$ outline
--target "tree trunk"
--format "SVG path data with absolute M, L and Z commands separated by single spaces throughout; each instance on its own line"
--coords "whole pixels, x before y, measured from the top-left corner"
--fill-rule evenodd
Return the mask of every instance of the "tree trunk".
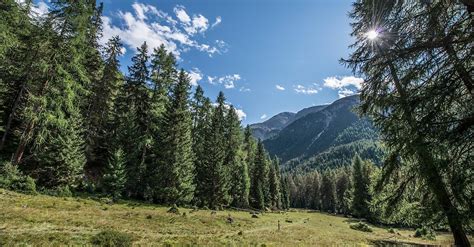
M 433 192 L 438 202 L 441 206 L 446 216 L 455 241 L 455 246 L 464 246 L 468 247 L 471 246 L 464 229 L 460 215 L 456 207 L 452 203 L 448 192 L 440 174 L 439 173 L 437 168 L 431 155 L 428 151 L 425 146 L 421 146 L 418 150 L 419 160 L 422 172 L 425 179 L 432 192 Z M 419 140 L 418 143 L 423 144 Z

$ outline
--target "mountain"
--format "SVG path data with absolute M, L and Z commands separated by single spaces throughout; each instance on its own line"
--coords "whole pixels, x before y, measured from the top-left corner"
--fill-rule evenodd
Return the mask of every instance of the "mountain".
M 311 113 L 313 113 L 325 108 L 327 106 L 321 105 L 323 106 L 315 106 L 306 108 L 296 113 L 288 112 L 284 112 L 280 113 L 261 123 L 254 124 L 250 125 L 251 130 L 254 137 L 258 139 L 265 140 L 269 139 L 277 135 L 284 128 L 293 122 Z
M 356 152 L 364 158 L 379 164 L 383 155 L 383 149 L 378 140 L 379 136 L 377 131 L 368 119 L 361 118 L 354 112 L 354 108 L 359 104 L 359 97 L 355 95 L 339 99 L 330 105 L 318 106 L 304 109 L 297 113 L 283 124 L 278 125 L 271 131 L 265 132 L 268 138 L 264 139 L 263 143 L 265 147 L 272 156 L 275 155 L 282 159 L 284 168 L 288 170 L 301 169 L 310 169 L 341 166 L 349 163 Z M 253 126 L 271 126 L 266 123 L 274 118 L 272 118 L 262 123 Z M 258 134 L 253 134 L 258 138 Z

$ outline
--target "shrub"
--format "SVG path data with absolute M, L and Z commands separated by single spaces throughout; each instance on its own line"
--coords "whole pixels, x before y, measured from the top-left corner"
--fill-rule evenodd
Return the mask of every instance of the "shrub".
M 414 237 L 421 238 L 429 240 L 435 240 L 436 238 L 436 233 L 431 229 L 424 226 L 424 227 L 416 229 L 414 236 Z
M 350 227 L 352 229 L 357 230 L 365 232 L 372 232 L 372 229 L 366 224 L 362 222 L 357 222 L 359 223 L 351 224 Z
M 36 185 L 34 179 L 28 176 L 23 175 L 16 165 L 14 165 L 9 162 L 4 162 L 0 169 L 0 187 L 3 188 L 21 192 L 34 193 L 36 192 Z
M 116 231 L 112 230 L 104 230 L 97 234 L 92 237 L 91 242 L 94 245 L 106 247 L 125 247 L 132 246 L 132 238 L 129 234 Z
M 179 210 L 176 204 L 175 204 L 166 212 L 176 214 L 180 214 Z

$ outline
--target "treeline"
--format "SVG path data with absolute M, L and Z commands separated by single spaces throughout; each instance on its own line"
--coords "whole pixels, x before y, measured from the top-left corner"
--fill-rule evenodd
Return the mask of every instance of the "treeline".
M 48 15 L 37 17 L 31 14 L 31 0 L 20 5 L 13 0 L 0 2 L 0 17 L 2 26 L 0 52 L 0 131 L 1 137 L 0 154 L 3 160 L 1 185 L 7 188 L 18 187 L 18 182 L 34 183 L 44 189 L 74 190 L 87 189 L 93 192 L 102 192 L 114 197 L 134 198 L 162 204 L 194 205 L 212 208 L 227 206 L 262 209 L 288 207 L 288 192 L 281 185 L 278 159 L 271 159 L 261 144 L 253 139 L 248 128 L 244 131 L 234 107 L 227 104 L 223 93 L 219 94 L 215 103 L 205 96 L 201 87 L 197 86 L 192 96 L 189 76 L 183 69 L 179 70 L 174 56 L 165 50 L 163 45 L 150 51 L 146 43 L 137 49 L 126 75 L 122 74 L 119 60 L 123 48 L 119 37 L 112 37 L 104 47 L 99 44 L 102 27 L 101 19 L 102 5 L 96 5 L 95 0 L 73 1 L 52 1 Z M 21 181 L 18 169 L 29 178 Z
M 335 169 L 317 170 L 309 173 L 299 174 L 291 174 L 285 177 L 290 193 L 290 206 L 297 208 L 304 208 L 345 215 L 351 215 L 355 217 L 362 218 L 372 221 L 376 221 L 375 213 L 371 210 L 372 202 L 372 187 L 374 183 L 375 176 L 379 169 L 369 161 L 362 160 L 358 154 L 353 158 L 351 166 L 347 166 Z

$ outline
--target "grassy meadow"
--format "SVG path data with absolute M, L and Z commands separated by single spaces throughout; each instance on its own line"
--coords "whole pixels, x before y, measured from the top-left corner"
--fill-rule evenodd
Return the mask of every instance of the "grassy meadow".
M 371 226 L 373 232 L 364 232 L 350 229 L 351 219 L 319 213 L 303 211 L 258 214 L 258 218 L 253 218 L 249 212 L 237 211 L 223 211 L 197 210 L 180 208 L 180 214 L 167 213 L 169 208 L 128 201 L 112 204 L 100 199 L 56 197 L 41 195 L 27 195 L 0 189 L 0 246 L 29 246 L 91 245 L 93 236 L 104 230 L 112 230 L 129 234 L 134 245 L 147 246 L 163 245 L 172 246 L 194 245 L 203 246 L 295 246 L 338 245 L 375 245 L 389 242 L 393 243 L 398 242 L 417 244 L 448 245 L 452 244 L 452 237 L 447 233 L 438 233 L 436 240 L 432 241 L 411 237 L 415 230 L 405 229 L 395 229 L 395 233 L 391 233 L 385 228 Z M 234 222 L 229 223 L 229 215 Z M 281 230 L 277 229 L 280 220 Z

